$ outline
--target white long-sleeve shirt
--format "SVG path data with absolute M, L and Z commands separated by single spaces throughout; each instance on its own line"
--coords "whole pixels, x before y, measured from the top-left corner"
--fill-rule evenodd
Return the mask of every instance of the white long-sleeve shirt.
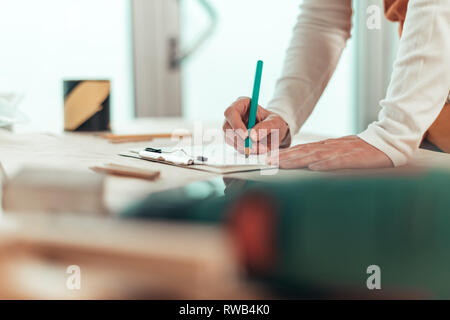
M 449 94 L 450 86 L 450 0 L 410 0 L 397 57 L 386 97 L 380 104 L 382 108 L 379 114 L 379 119 L 357 136 L 385 153 L 396 166 L 405 164 L 418 148 L 424 134 L 438 116 Z M 294 30 L 290 46 L 287 52 L 281 77 L 278 81 L 273 99 L 269 102 L 268 109 L 279 114 L 288 124 L 292 135 L 298 132 L 311 113 L 324 90 L 335 69 L 347 41 L 350 37 L 352 10 L 351 0 L 304 0 L 301 6 L 301 12 Z

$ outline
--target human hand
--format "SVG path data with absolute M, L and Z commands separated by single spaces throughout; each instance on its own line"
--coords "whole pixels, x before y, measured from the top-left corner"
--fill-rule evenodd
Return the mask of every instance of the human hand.
M 384 153 L 356 136 L 349 136 L 336 139 L 330 139 L 318 142 L 299 145 L 286 149 L 280 151 L 278 157 L 272 157 L 267 159 L 268 164 L 273 165 L 279 165 L 280 168 L 285 169 L 303 168 L 307 167 L 312 170 L 317 171 L 325 171 L 343 169 L 361 169 L 391 167 L 394 165 L 389 157 Z
M 272 148 L 279 148 L 282 144 L 287 147 L 290 143 L 290 137 L 289 128 L 286 122 L 277 114 L 258 106 L 256 118 L 256 124 L 250 132 L 250 139 L 254 142 L 250 151 L 253 154 L 267 153 Z M 227 144 L 232 146 L 241 153 L 244 153 L 245 147 L 245 140 L 248 135 L 248 131 L 247 126 L 251 98 L 243 97 L 238 99 L 229 107 L 224 111 L 225 121 L 223 127 Z M 277 137 L 276 132 L 279 133 Z

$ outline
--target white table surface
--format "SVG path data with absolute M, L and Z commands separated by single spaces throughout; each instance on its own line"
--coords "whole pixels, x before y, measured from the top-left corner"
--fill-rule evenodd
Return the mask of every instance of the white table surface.
M 109 163 L 115 163 L 157 170 L 161 171 L 161 178 L 153 182 L 131 178 L 108 176 L 106 180 L 106 187 L 105 202 L 108 208 L 114 211 L 122 209 L 126 205 L 151 193 L 185 185 L 191 182 L 210 179 L 219 176 L 218 174 L 183 168 L 119 156 L 118 153 L 132 149 L 145 147 L 150 145 L 157 147 L 173 145 L 178 142 L 167 139 L 159 139 L 149 142 L 113 144 L 95 135 L 86 133 L 55 133 L 35 132 L 32 128 L 18 127 L 13 132 L 0 129 L 0 162 L 8 176 L 12 176 L 22 167 L 45 167 L 74 170 L 89 171 L 89 167 Z M 221 123 L 210 123 L 190 122 L 177 118 L 163 118 L 159 119 L 139 119 L 131 123 L 114 127 L 114 133 L 147 133 L 170 132 L 176 129 L 183 129 L 191 131 L 199 128 L 205 131 L 214 128 L 221 128 Z M 450 155 L 421 150 L 414 159 L 413 164 L 424 166 L 450 168 Z M 232 177 L 254 179 L 294 178 L 320 174 L 303 169 L 298 170 L 279 170 L 275 176 L 261 176 L 259 172 L 242 173 L 228 175 Z M 294 137 L 293 144 L 317 141 L 325 137 L 312 134 L 301 134 Z
M 217 174 L 145 161 L 119 156 L 118 153 L 132 149 L 141 148 L 151 145 L 156 147 L 173 145 L 178 142 L 167 139 L 159 139 L 148 142 L 113 144 L 97 136 L 87 133 L 67 133 L 35 132 L 32 128 L 20 127 L 12 132 L 0 129 L 0 161 L 7 175 L 11 176 L 24 167 L 47 167 L 51 168 L 90 171 L 89 167 L 106 163 L 114 163 L 152 169 L 161 171 L 161 178 L 155 182 L 123 177 L 108 176 L 106 182 L 106 205 L 113 210 L 119 210 L 125 205 L 150 193 L 185 185 L 191 182 L 210 179 L 219 175 Z M 139 119 L 129 124 L 114 127 L 114 133 L 146 133 L 169 132 L 182 129 L 191 131 L 198 129 L 205 131 L 214 128 L 221 128 L 220 123 L 212 123 L 188 122 L 178 118 L 164 118 L 160 119 Z M 314 141 L 320 138 L 313 135 L 304 135 L 302 141 Z

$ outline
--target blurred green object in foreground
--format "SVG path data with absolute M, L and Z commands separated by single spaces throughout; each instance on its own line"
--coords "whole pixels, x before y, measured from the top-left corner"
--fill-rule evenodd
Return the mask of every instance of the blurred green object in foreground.
M 282 286 L 286 284 L 291 288 L 311 287 L 340 289 L 346 292 L 353 290 L 369 295 L 384 293 L 435 298 L 450 298 L 450 172 L 431 171 L 405 176 L 354 176 L 346 177 L 338 176 L 272 183 L 247 182 L 242 190 L 223 196 L 209 198 L 190 206 L 182 205 L 173 210 L 178 218 L 199 221 L 217 222 L 222 220 L 227 224 L 236 241 L 238 254 L 251 273 L 271 284 Z M 380 266 L 381 273 L 381 290 L 368 290 L 366 283 L 369 276 L 366 269 L 372 265 Z M 147 206 L 147 216 L 151 216 L 152 208 Z M 159 211 L 160 217 L 165 215 Z
M 146 199 L 131 206 L 121 213 L 121 217 L 126 218 L 151 219 L 158 219 L 195 222 L 204 223 L 217 223 L 222 222 L 225 218 L 225 214 L 224 209 L 228 200 L 224 195 L 225 186 L 222 178 L 217 178 L 212 180 L 196 182 L 184 187 L 165 191 L 149 195 Z

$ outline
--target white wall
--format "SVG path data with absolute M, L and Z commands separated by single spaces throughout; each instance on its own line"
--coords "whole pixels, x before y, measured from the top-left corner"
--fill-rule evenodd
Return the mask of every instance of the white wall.
M 112 79 L 112 113 L 113 121 L 120 121 L 130 119 L 133 113 L 133 99 L 130 25 L 129 16 L 130 12 L 128 0 L 0 0 L 0 91 L 13 90 L 26 93 L 26 97 L 20 108 L 29 116 L 33 127 L 59 132 L 63 127 L 62 78 L 82 79 L 91 78 Z
M 108 78 L 113 81 L 112 114 L 114 122 L 129 120 L 133 114 L 132 57 L 129 14 L 129 0 L 0 0 L 0 91 L 11 89 L 27 93 L 21 109 L 28 114 L 34 127 L 55 131 L 62 130 L 63 123 L 62 78 Z M 272 96 L 276 80 L 280 72 L 284 56 L 299 9 L 300 0 L 225 0 L 210 0 L 218 11 L 220 20 L 217 33 L 201 51 L 183 65 L 183 114 L 190 119 L 222 120 L 223 110 L 238 96 L 251 94 L 255 65 L 258 58 L 265 61 L 260 104 L 265 105 Z M 353 61 L 353 41 L 346 51 L 335 75 L 304 130 L 334 135 L 348 134 L 354 132 Z M 188 42 L 205 23 L 203 15 L 195 0 L 181 0 L 183 42 Z
M 184 64 L 183 76 L 184 114 L 191 119 L 222 119 L 224 109 L 238 96 L 251 94 L 256 63 L 259 58 L 265 61 L 260 100 L 263 106 L 269 101 L 273 93 L 276 80 L 281 70 L 284 54 L 290 40 L 291 32 L 299 12 L 300 0 L 285 0 L 281 1 L 267 0 L 210 0 L 218 12 L 220 21 L 216 35 L 190 60 Z M 332 135 L 341 135 L 353 133 L 355 124 L 353 80 L 354 70 L 354 61 L 353 56 L 354 42 L 352 39 L 344 54 L 336 73 L 311 117 L 302 130 Z M 199 30 L 207 24 L 201 10 L 194 0 L 182 0 L 182 7 L 182 35 L 185 43 L 191 40 Z

